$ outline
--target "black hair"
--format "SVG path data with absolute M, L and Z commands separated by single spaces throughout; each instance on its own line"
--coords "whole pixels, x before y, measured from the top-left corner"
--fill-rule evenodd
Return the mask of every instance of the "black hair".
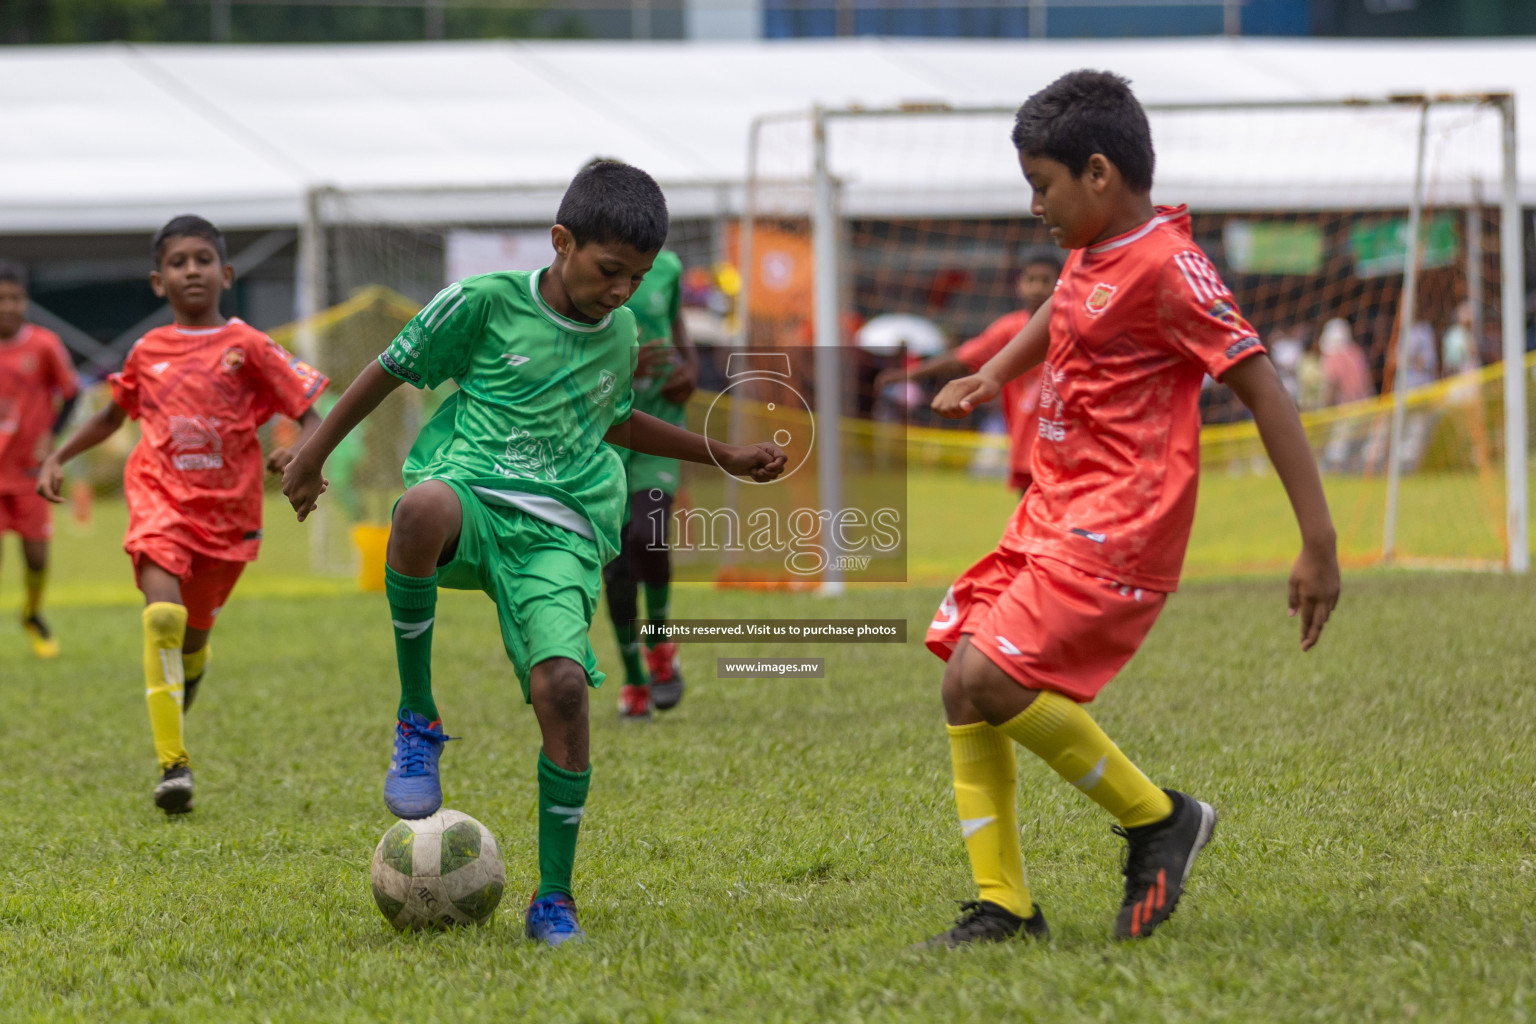
M 19 264 L 6 261 L 0 261 L 0 282 L 8 281 L 17 284 L 24 292 L 28 286 L 28 276 L 24 268 Z
M 597 158 L 585 165 L 570 183 L 561 201 L 556 218 L 557 222 L 571 232 L 578 247 L 594 242 L 627 244 L 642 254 L 659 251 L 667 239 L 669 220 L 665 197 L 652 177 L 637 167 L 615 160 Z
M 1032 265 L 1039 264 L 1047 264 L 1053 266 L 1058 276 L 1064 268 L 1064 260 L 1058 248 L 1051 246 L 1038 246 L 1022 250 L 1017 254 L 1016 266 L 1020 272 Z
M 217 227 L 202 217 L 188 214 L 175 217 L 163 226 L 155 235 L 152 242 L 152 251 L 155 268 L 160 268 L 166 243 L 172 238 L 181 237 L 201 238 L 209 242 L 215 247 L 221 263 L 228 263 L 228 258 L 224 236 Z
M 1127 79 L 1109 72 L 1080 70 L 1067 73 L 1027 99 L 1017 113 L 1011 139 L 1016 149 L 1027 156 L 1040 156 L 1061 162 L 1075 178 L 1081 176 L 1092 154 L 1099 153 L 1116 166 L 1127 186 L 1138 192 L 1151 191 L 1155 158 L 1147 116 L 1131 90 Z

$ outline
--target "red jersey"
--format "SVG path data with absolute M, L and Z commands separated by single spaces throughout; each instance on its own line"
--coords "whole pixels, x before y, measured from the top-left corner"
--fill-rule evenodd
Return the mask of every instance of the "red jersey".
M 1028 486 L 1032 477 L 1032 455 L 1037 429 L 1041 371 L 1037 366 L 1004 384 L 1000 396 L 1004 417 L 1010 440 L 1009 485 L 1022 490 Z M 956 358 L 973 374 L 1019 333 L 1032 315 L 1028 311 L 1020 310 L 1002 316 L 987 327 L 982 333 L 959 346 L 955 351 Z
M 1240 316 L 1229 290 L 1191 237 L 1187 208 L 1159 208 L 1155 217 L 1129 233 L 1070 254 L 1053 296 L 1048 353 L 1043 369 L 1038 434 L 1033 463 L 1034 482 L 1006 531 L 1002 544 L 1035 555 L 1058 559 L 1089 573 L 1135 587 L 1167 593 L 1176 589 L 1195 511 L 1200 423 L 1198 397 L 1205 374 L 1219 378 L 1238 362 L 1265 352 L 1255 330 Z
M 129 457 L 123 479 L 131 516 L 125 546 L 132 553 L 145 538 L 164 538 L 211 557 L 233 561 L 255 560 L 261 535 L 263 458 L 256 430 L 277 412 L 295 419 L 302 417 L 329 380 L 238 318 L 218 328 L 161 327 L 147 333 L 132 348 L 121 372 L 110 376 L 114 402 L 141 423 L 142 438 Z
M 51 429 L 57 416 L 56 401 L 73 398 L 79 388 L 71 361 L 58 336 L 46 329 L 25 322 L 16 337 L 9 341 L 0 341 L 0 495 L 32 493 L 36 488 L 38 469 L 51 444 Z

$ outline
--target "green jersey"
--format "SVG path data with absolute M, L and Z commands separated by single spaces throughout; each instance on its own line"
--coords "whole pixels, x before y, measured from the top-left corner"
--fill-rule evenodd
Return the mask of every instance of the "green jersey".
M 652 267 L 625 306 L 634 312 L 640 344 L 659 341 L 670 347 L 673 342 L 673 325 L 681 311 L 681 280 L 683 268 L 681 260 L 675 253 L 664 250 L 657 255 Z M 672 372 L 672 362 L 653 369 L 654 376 L 639 376 L 634 381 L 635 407 L 675 425 L 685 423 L 684 406 L 663 399 L 659 392 Z
M 386 371 L 417 388 L 434 388 L 451 378 L 458 386 L 420 431 L 405 463 L 404 478 L 408 486 L 433 478 L 461 482 L 485 503 L 517 508 L 595 541 L 604 563 L 617 553 L 627 497 L 625 470 L 617 452 L 602 439 L 610 427 L 629 418 L 637 336 L 633 313 L 621 307 L 596 324 L 584 324 L 556 314 L 537 291 L 541 271 L 491 274 L 469 278 L 442 291 L 407 324 L 378 360 Z

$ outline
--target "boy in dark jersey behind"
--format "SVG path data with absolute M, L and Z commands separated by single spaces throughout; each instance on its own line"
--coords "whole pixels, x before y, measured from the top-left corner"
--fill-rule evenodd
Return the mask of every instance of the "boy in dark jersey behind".
M 1033 194 L 1032 212 L 1044 220 L 1056 244 L 1071 251 L 1053 296 L 1017 336 L 975 374 L 949 383 L 933 401 L 936 412 L 956 418 L 999 393 L 1004 383 L 1043 361 L 1039 432 L 1033 457 L 1033 482 L 996 548 L 952 585 L 927 633 L 927 646 L 947 662 L 942 686 L 961 827 L 980 896 L 964 904 L 958 922 L 927 944 L 942 947 L 1049 933 L 1025 882 L 1016 815 L 1015 741 L 1119 819 L 1114 830 L 1128 842 L 1124 896 L 1113 930 L 1119 939 L 1148 937 L 1174 911 L 1195 857 L 1211 837 L 1217 815 L 1209 804 L 1150 783 L 1083 709 L 1136 652 L 1177 583 L 1195 510 L 1199 434 L 1198 395 L 1205 374 L 1221 379 L 1246 403 L 1293 506 L 1303 543 L 1289 582 L 1289 611 L 1300 616 L 1302 651 L 1315 645 L 1340 592 L 1335 536 L 1317 470 L 1295 409 L 1255 332 L 1237 311 L 1231 294 L 1190 235 L 1186 208 L 1154 208 L 1150 198 L 1154 157 L 1147 118 L 1124 79 L 1104 72 L 1077 71 L 1029 98 L 1018 113 L 1012 139 Z

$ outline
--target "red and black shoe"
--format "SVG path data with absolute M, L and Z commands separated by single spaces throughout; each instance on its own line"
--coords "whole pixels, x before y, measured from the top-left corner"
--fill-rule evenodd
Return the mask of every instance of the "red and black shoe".
M 1218 817 L 1213 807 L 1177 791 L 1165 790 L 1173 804 L 1173 812 L 1164 821 L 1133 828 L 1111 827 L 1128 845 L 1123 872 L 1125 876 L 1124 899 L 1115 923 L 1115 938 L 1124 940 L 1146 938 L 1173 913 L 1183 893 L 1186 880 L 1196 857 L 1210 840 Z
M 621 687 L 619 698 L 619 716 L 621 722 L 629 722 L 648 721 L 652 719 L 652 704 L 651 687 L 644 685 L 627 685 Z
M 656 709 L 665 711 L 676 707 L 683 697 L 684 685 L 676 643 L 665 641 L 646 650 L 647 667 L 651 681 L 651 697 Z

